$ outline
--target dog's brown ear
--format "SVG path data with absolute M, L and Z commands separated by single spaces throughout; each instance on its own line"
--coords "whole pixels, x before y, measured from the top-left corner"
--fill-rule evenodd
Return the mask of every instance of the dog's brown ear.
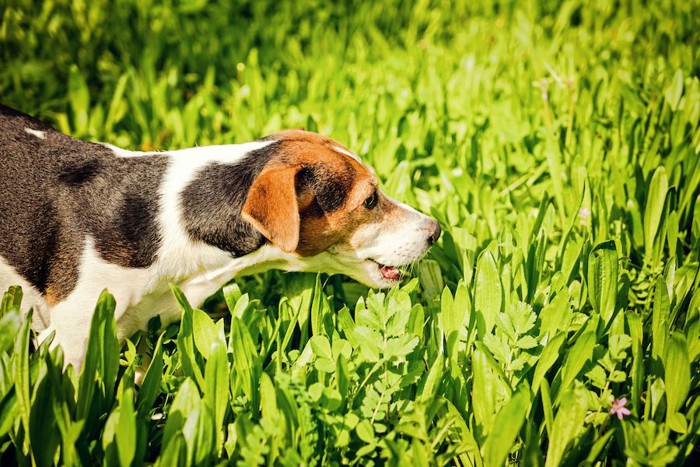
M 249 222 L 265 236 L 270 242 L 286 252 L 290 253 L 296 250 L 299 240 L 300 220 L 295 183 L 296 175 L 301 168 L 293 166 L 279 166 L 265 169 L 253 182 L 242 210 L 242 218 Z

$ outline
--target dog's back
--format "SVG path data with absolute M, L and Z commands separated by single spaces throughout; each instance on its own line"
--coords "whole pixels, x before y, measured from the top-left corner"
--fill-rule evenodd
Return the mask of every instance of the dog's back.
M 165 157 L 152 156 L 138 161 L 130 157 L 120 157 L 111 149 L 101 144 L 76 140 L 31 117 L 0 105 L 0 173 L 4 174 L 0 187 L 0 289 L 21 282 L 27 295 L 27 284 L 49 304 L 62 300 L 79 280 L 78 267 L 86 235 L 94 239 L 96 248 L 108 262 L 129 267 L 146 267 L 153 262 L 158 246 L 155 224 L 158 207 L 158 186 L 168 164 Z

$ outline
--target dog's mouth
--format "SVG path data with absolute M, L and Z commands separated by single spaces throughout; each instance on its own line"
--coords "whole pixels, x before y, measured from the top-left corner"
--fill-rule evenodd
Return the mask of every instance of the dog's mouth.
M 397 282 L 404 276 L 404 272 L 400 270 L 398 266 L 391 266 L 382 264 L 375 260 L 368 259 L 376 265 L 383 279 L 387 281 L 392 283 Z

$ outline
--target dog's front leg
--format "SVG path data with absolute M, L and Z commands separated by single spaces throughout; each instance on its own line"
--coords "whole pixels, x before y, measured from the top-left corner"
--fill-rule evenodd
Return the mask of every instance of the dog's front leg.
M 39 334 L 39 342 L 43 342 L 55 330 L 55 337 L 51 345 L 54 349 L 58 344 L 62 347 L 64 355 L 64 367 L 72 364 L 76 373 L 79 373 L 84 362 L 88 339 L 90 332 L 92 319 L 97 301 L 102 290 L 98 287 L 93 287 L 89 290 L 77 289 L 65 300 L 54 306 L 50 312 L 50 326 Z M 117 295 L 115 297 L 116 303 L 115 316 L 122 314 L 129 297 Z

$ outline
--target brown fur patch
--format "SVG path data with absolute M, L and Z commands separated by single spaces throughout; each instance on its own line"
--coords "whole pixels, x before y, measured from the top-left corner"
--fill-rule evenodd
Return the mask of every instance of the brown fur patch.
M 280 141 L 279 152 L 252 185 L 243 210 L 244 218 L 253 224 L 270 241 L 285 251 L 294 251 L 303 256 L 313 256 L 340 242 L 347 241 L 358 226 L 379 218 L 384 210 L 380 205 L 393 204 L 384 202 L 381 196 L 379 205 L 373 209 L 366 209 L 361 203 L 376 190 L 376 178 L 362 163 L 338 150 L 351 151 L 334 141 L 316 133 L 297 130 L 287 130 L 264 138 Z M 290 191 L 292 176 L 296 177 L 294 185 L 295 191 Z
M 380 204 L 391 204 L 382 201 L 381 194 L 379 205 L 373 209 L 368 209 L 363 206 L 363 201 L 375 191 L 377 183 L 376 178 L 360 161 L 338 151 L 336 147 L 350 152 L 347 148 L 330 139 L 314 133 L 291 130 L 280 133 L 276 136 L 286 141 L 285 150 L 288 162 L 314 167 L 319 176 L 335 183 L 331 196 L 342 196 L 344 202 L 334 210 L 314 209 L 314 204 L 324 205 L 322 198 L 330 194 L 316 191 L 316 203 L 307 204 L 306 209 L 301 208 L 299 242 L 296 252 L 303 256 L 312 256 L 327 250 L 332 245 L 348 241 L 354 230 L 359 226 L 380 218 L 382 210 Z M 326 200 L 327 205 L 332 200 Z M 342 189 L 343 193 L 337 193 Z
M 299 213 L 295 185 L 295 177 L 301 167 L 296 165 L 274 165 L 265 168 L 252 184 L 242 211 L 243 218 L 252 224 L 267 238 L 285 252 L 291 252 L 295 251 L 299 242 Z
M 46 291 L 44 295 L 44 299 L 48 306 L 52 307 L 56 305 L 66 298 L 64 293 L 59 289 L 54 290 L 54 286 L 49 286 Z

